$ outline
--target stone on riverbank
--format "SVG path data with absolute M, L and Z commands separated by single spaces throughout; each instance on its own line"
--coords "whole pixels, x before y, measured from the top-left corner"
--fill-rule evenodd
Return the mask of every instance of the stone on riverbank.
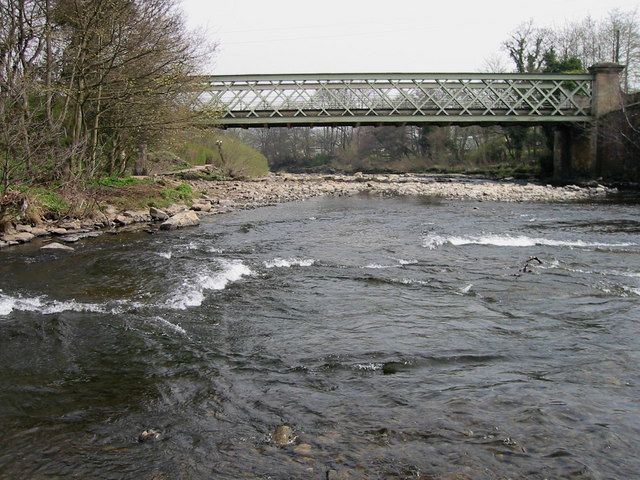
M 32 234 L 37 237 L 49 236 L 51 234 L 50 233 L 47 229 L 38 227 L 34 227 L 31 231 Z
M 197 215 L 194 211 L 184 211 L 176 214 L 160 225 L 161 230 L 172 230 L 192 226 L 196 226 L 200 223 L 199 219 Z
M 33 234 L 26 232 L 21 232 L 9 235 L 5 235 L 2 240 L 5 242 L 12 243 L 10 242 L 26 243 L 30 242 L 35 237 Z
M 154 221 L 165 221 L 169 219 L 169 215 L 165 212 L 159 209 L 154 207 L 150 207 L 149 212 L 149 213 L 151 217 Z
M 210 212 L 212 208 L 212 207 L 211 203 L 207 202 L 203 202 L 201 203 L 197 203 L 192 206 L 192 210 L 197 211 L 206 212 Z
M 67 246 L 57 242 L 53 242 L 53 243 L 48 244 L 41 247 L 41 250 L 50 250 L 69 251 L 75 251 L 75 249 L 69 246 Z
M 173 216 L 177 214 L 188 210 L 187 206 L 183 204 L 174 204 L 170 206 L 164 211 L 170 216 Z

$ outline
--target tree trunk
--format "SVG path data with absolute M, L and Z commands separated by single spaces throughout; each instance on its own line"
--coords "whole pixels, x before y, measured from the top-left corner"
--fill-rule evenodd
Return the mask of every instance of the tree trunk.
M 134 167 L 134 175 L 138 176 L 147 174 L 147 170 L 146 166 L 147 162 L 147 144 L 143 143 L 140 147 L 139 154 Z

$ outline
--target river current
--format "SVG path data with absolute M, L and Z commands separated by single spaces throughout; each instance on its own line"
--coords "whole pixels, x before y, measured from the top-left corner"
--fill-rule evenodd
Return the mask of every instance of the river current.
M 438 479 L 640 479 L 640 220 L 638 204 L 520 204 L 358 196 L 317 199 L 207 218 L 199 228 L 169 232 L 108 235 L 76 244 L 76 252 L 45 252 L 32 245 L 0 253 L 0 478 L 215 479 L 433 478 Z M 275 446 L 270 435 L 278 425 L 291 425 L 297 438 L 289 445 Z M 158 440 L 140 443 L 137 435 L 151 428 L 160 433 Z

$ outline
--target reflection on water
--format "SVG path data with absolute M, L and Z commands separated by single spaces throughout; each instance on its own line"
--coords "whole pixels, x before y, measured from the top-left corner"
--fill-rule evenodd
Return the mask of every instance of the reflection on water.
M 41 253 L 34 245 L 2 253 L 0 268 L 0 478 L 315 478 L 576 478 L 634 478 L 640 470 L 639 368 L 640 256 L 637 204 L 521 205 L 359 197 L 315 200 L 211 218 L 201 228 L 153 235 L 142 233 L 103 237 L 80 244 L 74 253 Z M 273 429 L 282 424 L 292 426 L 296 441 L 280 447 L 271 440 Z M 138 442 L 139 433 L 151 429 L 161 433 L 157 441 Z M 543 263 L 529 263 L 532 273 L 522 273 L 523 265 L 534 255 Z

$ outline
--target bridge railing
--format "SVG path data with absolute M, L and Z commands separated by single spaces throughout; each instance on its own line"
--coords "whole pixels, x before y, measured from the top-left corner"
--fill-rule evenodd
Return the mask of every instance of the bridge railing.
M 216 109 L 220 112 L 217 124 L 222 127 L 285 125 L 373 124 L 470 123 L 507 123 L 584 122 L 590 120 L 594 75 L 538 74 L 335 74 L 313 75 L 286 75 L 206 76 L 194 78 L 194 88 L 200 92 L 200 102 Z

